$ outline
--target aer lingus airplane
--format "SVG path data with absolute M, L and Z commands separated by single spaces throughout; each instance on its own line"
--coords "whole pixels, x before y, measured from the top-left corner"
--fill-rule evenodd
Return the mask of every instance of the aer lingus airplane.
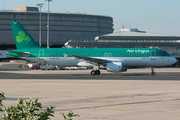
M 150 74 L 155 75 L 154 68 L 154 67 L 167 66 L 176 63 L 176 58 L 168 54 L 167 52 L 160 49 L 148 48 L 44 48 L 39 46 L 29 34 L 22 26 L 19 22 L 11 22 L 11 24 L 15 41 L 17 49 L 18 50 L 14 50 L 8 51 L 8 54 L 14 56 L 19 57 L 23 59 L 29 60 L 42 63 L 55 65 L 62 66 L 92 66 L 93 70 L 91 71 L 91 75 L 99 75 L 100 73 L 100 69 L 99 71 L 100 66 L 104 66 L 109 72 L 122 72 L 127 71 L 127 67 L 151 67 L 152 73 Z

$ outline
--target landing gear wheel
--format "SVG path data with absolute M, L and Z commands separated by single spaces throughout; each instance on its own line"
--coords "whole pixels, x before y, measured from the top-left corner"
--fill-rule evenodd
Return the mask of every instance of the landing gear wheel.
M 100 75 L 100 71 L 98 70 L 95 71 L 96 75 Z
M 154 68 L 154 66 L 152 66 L 151 69 L 152 73 L 151 71 L 151 75 L 155 75 Z
M 155 75 L 155 72 L 152 72 L 151 75 Z
M 92 76 L 96 75 L 96 71 L 94 70 L 92 70 L 91 73 Z

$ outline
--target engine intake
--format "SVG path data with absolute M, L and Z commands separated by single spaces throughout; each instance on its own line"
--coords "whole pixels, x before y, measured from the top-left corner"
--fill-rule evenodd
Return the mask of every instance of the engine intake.
M 77 63 L 78 66 L 85 67 L 93 67 L 93 65 L 89 63 L 85 62 L 81 62 Z
M 125 67 L 123 67 L 123 63 L 121 62 L 110 62 L 112 63 L 107 63 L 107 66 L 106 67 L 108 72 L 123 72 L 127 71 L 127 68 Z

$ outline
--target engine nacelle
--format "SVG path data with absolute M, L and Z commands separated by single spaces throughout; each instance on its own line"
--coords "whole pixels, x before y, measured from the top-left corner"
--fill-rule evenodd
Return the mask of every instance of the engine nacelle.
M 107 66 L 106 67 L 108 72 L 123 72 L 127 71 L 127 68 L 125 67 L 123 67 L 123 63 L 121 62 L 114 62 L 110 63 L 107 63 Z
M 126 72 L 127 71 L 127 67 L 123 67 L 122 72 Z
M 85 67 L 93 67 L 93 64 L 92 64 L 85 62 L 81 62 L 77 63 L 78 66 Z

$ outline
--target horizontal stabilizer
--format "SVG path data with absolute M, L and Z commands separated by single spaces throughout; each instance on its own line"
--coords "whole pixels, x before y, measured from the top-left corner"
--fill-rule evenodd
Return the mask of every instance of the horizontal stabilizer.
M 15 53 L 22 56 L 26 57 L 30 56 L 30 53 L 28 52 L 17 52 L 13 51 L 9 51 L 7 52 L 14 53 Z

